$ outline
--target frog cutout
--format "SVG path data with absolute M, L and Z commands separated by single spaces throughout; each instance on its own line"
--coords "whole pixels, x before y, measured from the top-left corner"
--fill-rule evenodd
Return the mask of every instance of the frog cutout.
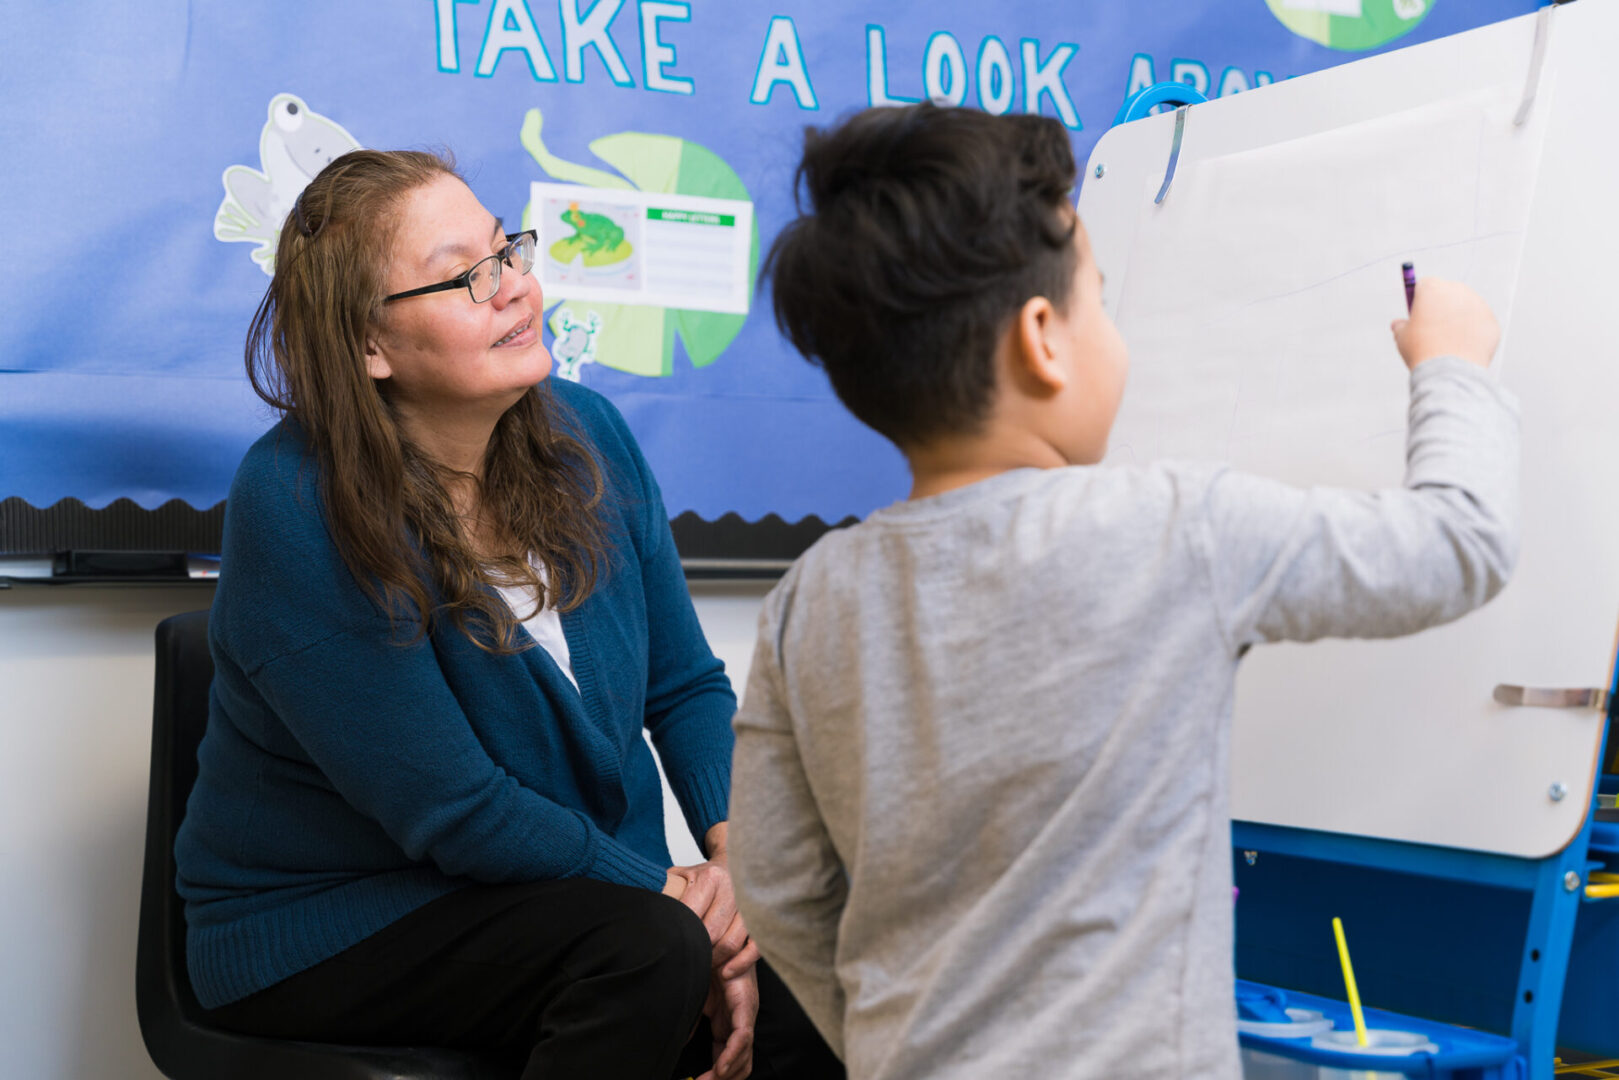
M 576 200 L 560 216 L 561 221 L 575 230 L 573 235 L 559 240 L 549 248 L 550 257 L 564 265 L 571 264 L 576 258 L 581 259 L 587 268 L 598 268 L 616 265 L 627 261 L 633 253 L 634 246 L 625 241 L 624 230 L 607 215 L 584 212 Z
M 576 320 L 571 310 L 564 308 L 552 323 L 555 336 L 551 350 L 557 376 L 572 382 L 581 382 L 580 370 L 585 364 L 594 363 L 602 320 L 594 310 L 586 312 L 582 320 Z
M 221 178 L 226 192 L 214 219 L 214 235 L 219 241 L 257 244 L 250 256 L 267 275 L 273 275 L 275 254 L 281 227 L 306 184 L 336 157 L 360 147 L 358 141 L 338 123 L 309 109 L 302 99 L 288 92 L 274 96 L 268 105 L 268 118 L 259 137 L 260 170 L 244 165 L 230 165 Z

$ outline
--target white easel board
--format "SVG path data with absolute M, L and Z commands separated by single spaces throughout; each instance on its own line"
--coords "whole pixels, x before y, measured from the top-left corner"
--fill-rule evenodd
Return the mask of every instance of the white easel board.
M 1171 156 L 1173 112 L 1119 126 L 1097 143 L 1078 205 L 1106 280 L 1104 299 L 1131 347 L 1133 369 L 1109 461 L 1209 458 L 1301 485 L 1396 487 L 1403 477 L 1406 377 L 1387 328 L 1405 310 L 1399 263 L 1473 284 L 1502 316 L 1505 333 L 1495 366 L 1523 406 L 1522 553 L 1512 583 L 1485 609 L 1408 639 L 1263 646 L 1248 655 L 1240 671 L 1232 751 L 1234 819 L 1529 857 L 1546 857 L 1573 840 L 1591 803 L 1604 717 L 1595 711 L 1500 706 L 1491 699 L 1495 684 L 1607 688 L 1614 670 L 1619 583 L 1619 199 L 1611 195 L 1619 170 L 1604 61 L 1619 38 L 1619 4 L 1580 0 L 1549 15 L 1544 62 L 1526 122 L 1513 124 L 1528 82 L 1539 15 L 1520 18 L 1189 108 L 1174 179 L 1162 205 L 1153 204 Z

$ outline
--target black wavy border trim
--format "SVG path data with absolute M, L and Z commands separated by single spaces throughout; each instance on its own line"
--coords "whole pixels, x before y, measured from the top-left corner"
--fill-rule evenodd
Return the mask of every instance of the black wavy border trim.
M 199 510 L 178 499 L 149 510 L 124 497 L 99 510 L 70 497 L 46 508 L 36 507 L 18 496 L 0 500 L 0 554 L 40 555 L 69 551 L 218 553 L 221 543 L 225 503 Z M 855 522 L 853 516 L 831 525 L 812 515 L 790 523 L 773 513 L 751 522 L 732 512 L 709 521 L 688 510 L 670 521 L 676 544 L 692 576 L 750 576 L 753 572 L 775 573 L 831 529 Z
M 200 510 L 177 498 L 154 509 L 146 509 L 128 498 L 120 498 L 100 509 L 91 508 L 76 498 L 65 498 L 46 508 L 37 507 L 17 496 L 0 500 L 0 554 L 40 555 L 66 551 L 169 552 L 208 554 L 219 552 L 222 534 L 225 502 Z
M 774 513 L 750 522 L 733 512 L 711 521 L 688 511 L 671 520 L 671 530 L 682 559 L 688 561 L 688 572 L 694 576 L 712 573 L 720 576 L 730 571 L 722 567 L 706 568 L 692 563 L 734 561 L 788 564 L 828 531 L 855 523 L 858 519 L 852 516 L 831 524 L 812 514 L 790 524 Z M 737 572 L 745 572 L 747 567 L 738 567 Z M 774 568 L 779 572 L 784 566 L 778 565 Z

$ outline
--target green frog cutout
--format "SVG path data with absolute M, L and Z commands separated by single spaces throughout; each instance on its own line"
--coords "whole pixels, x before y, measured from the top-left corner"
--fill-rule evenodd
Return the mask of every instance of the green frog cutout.
M 585 268 L 599 268 L 618 264 L 630 259 L 634 249 L 624 238 L 624 230 L 606 215 L 584 212 L 577 202 L 572 202 L 560 216 L 561 221 L 575 230 L 574 235 L 559 240 L 549 247 L 550 256 L 563 265 L 570 265 L 576 257 L 582 256 Z

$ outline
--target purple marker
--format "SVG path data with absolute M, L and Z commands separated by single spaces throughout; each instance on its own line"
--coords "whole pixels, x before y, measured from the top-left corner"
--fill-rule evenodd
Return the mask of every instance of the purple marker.
M 1406 262 L 1402 264 L 1402 269 L 1408 313 L 1410 313 L 1413 304 L 1417 281 L 1413 262 Z

